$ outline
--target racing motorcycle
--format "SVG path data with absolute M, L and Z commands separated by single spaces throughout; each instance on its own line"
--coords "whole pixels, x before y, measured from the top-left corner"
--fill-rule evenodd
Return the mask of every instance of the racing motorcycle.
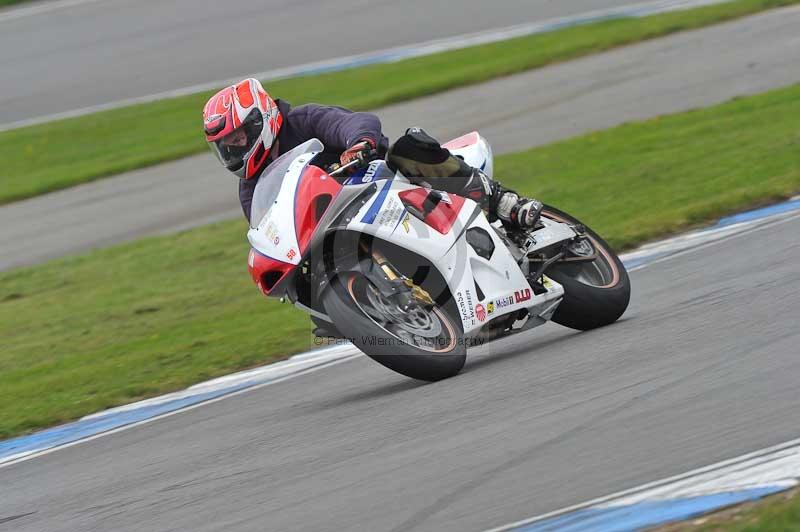
M 327 162 L 323 144 L 315 138 L 282 155 L 268 167 L 256 186 L 251 209 L 249 272 L 263 295 L 287 300 L 311 316 L 313 322 L 347 339 L 375 361 L 406 376 L 431 382 L 455 375 L 464 367 L 468 347 L 531 329 L 550 320 L 573 329 L 588 330 L 615 322 L 627 308 L 630 296 L 630 279 L 620 259 L 599 235 L 570 215 L 546 204 L 536 227 L 528 232 L 507 228 L 499 221 L 491 222 L 478 204 L 463 197 L 412 184 L 406 177 L 389 169 L 384 160 L 361 157 L 342 167 Z M 491 176 L 493 171 L 492 149 L 483 137 L 474 132 L 444 144 L 452 153 Z

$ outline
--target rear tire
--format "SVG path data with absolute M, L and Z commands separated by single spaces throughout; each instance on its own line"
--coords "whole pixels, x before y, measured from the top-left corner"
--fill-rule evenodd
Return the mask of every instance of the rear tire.
M 564 263 L 556 263 L 547 270 L 545 274 L 563 286 L 565 291 L 564 299 L 552 317 L 552 321 L 564 326 L 579 330 L 589 330 L 610 324 L 618 320 L 627 309 L 630 299 L 631 286 L 628 274 L 620 259 L 607 243 L 596 233 L 569 214 L 549 206 L 545 206 L 542 212 L 542 216 L 562 222 L 584 225 L 587 234 L 600 255 L 598 259 L 603 261 L 602 269 L 608 273 L 608 279 L 603 279 L 605 284 L 598 286 L 576 279 L 577 266 Z
M 322 298 L 323 306 L 341 333 L 357 347 L 375 361 L 392 370 L 409 377 L 425 381 L 438 381 L 458 374 L 466 362 L 466 348 L 460 325 L 444 308 L 435 307 L 435 313 L 449 332 L 451 337 L 441 349 L 435 352 L 412 345 L 398 338 L 378 324 L 362 310 L 353 287 L 357 278 L 367 280 L 359 274 L 351 272 L 334 278 Z

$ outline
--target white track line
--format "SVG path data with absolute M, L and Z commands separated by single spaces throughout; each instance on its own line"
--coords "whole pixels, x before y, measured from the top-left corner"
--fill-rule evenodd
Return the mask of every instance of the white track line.
M 270 385 L 280 383 L 300 376 L 305 375 L 340 364 L 361 356 L 360 352 L 323 365 L 304 370 L 267 382 L 259 384 L 218 397 L 187 406 L 146 419 L 106 431 L 74 441 L 39 451 L 35 451 L 14 456 L 0 463 L 0 469 L 23 462 L 64 449 L 150 423 L 204 406 L 260 389 Z
M 645 263 L 628 269 L 629 273 L 637 271 L 646 267 L 674 259 L 739 237 L 746 236 L 754 232 L 790 222 L 800 217 L 800 212 L 793 212 L 777 214 L 766 218 L 744 222 L 726 227 L 724 232 L 721 231 L 716 237 L 707 241 L 702 241 L 684 248 L 678 247 L 667 255 L 646 261 Z M 620 257 L 623 261 L 629 256 L 626 254 Z
M 674 486 L 704 475 L 716 473 L 725 474 L 743 469 L 760 467 L 771 460 L 771 456 L 789 451 L 796 447 L 800 446 L 800 438 L 710 465 L 692 470 L 688 472 L 645 484 L 585 502 L 492 529 L 486 532 L 501 532 L 528 525 L 566 514 L 594 507 L 605 507 L 619 503 L 631 503 L 646 500 L 643 492 L 663 493 L 670 490 Z M 796 479 L 793 483 L 784 475 L 784 479 L 776 479 L 776 482 L 785 482 L 787 488 L 797 484 Z

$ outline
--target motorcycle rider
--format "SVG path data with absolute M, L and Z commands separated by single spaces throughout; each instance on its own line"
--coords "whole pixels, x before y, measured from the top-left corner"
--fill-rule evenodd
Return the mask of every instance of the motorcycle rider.
M 521 197 L 451 153 L 419 128 L 411 128 L 392 145 L 382 133 L 380 120 L 374 114 L 351 111 L 341 107 L 310 104 L 294 107 L 284 101 L 270 98 L 257 79 L 249 78 L 221 90 L 209 99 L 203 110 L 205 136 L 212 150 L 226 168 L 239 177 L 239 197 L 245 216 L 249 221 L 253 194 L 259 177 L 274 159 L 310 139 L 317 138 L 324 144 L 326 153 L 345 165 L 364 152 L 376 150 L 379 156 L 385 156 L 387 164 L 393 171 L 399 171 L 415 183 L 473 199 L 487 211 L 491 219 L 498 218 L 511 228 L 532 229 L 538 220 L 542 207 L 539 201 Z

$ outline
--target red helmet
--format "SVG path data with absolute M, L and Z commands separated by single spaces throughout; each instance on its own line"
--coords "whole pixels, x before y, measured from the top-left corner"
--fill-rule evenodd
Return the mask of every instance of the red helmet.
M 250 179 L 259 175 L 267 165 L 269 153 L 281 127 L 283 118 L 276 104 L 268 95 L 258 80 L 250 78 L 222 90 L 210 98 L 204 108 L 204 128 L 207 141 L 212 150 L 226 168 L 241 178 Z

